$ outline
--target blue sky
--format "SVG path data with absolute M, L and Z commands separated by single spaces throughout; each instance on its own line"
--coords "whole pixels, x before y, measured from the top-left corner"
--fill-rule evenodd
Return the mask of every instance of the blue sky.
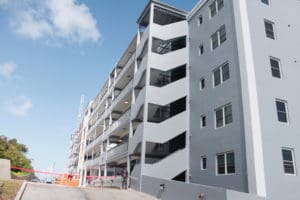
M 86 98 L 85 103 L 95 97 L 114 65 L 118 60 L 137 31 L 136 20 L 149 0 L 26 0 L 22 1 L 16 0 L 0 0 L 0 133 L 10 138 L 15 138 L 28 146 L 29 152 L 28 156 L 33 159 L 33 166 L 39 170 L 50 170 L 54 161 L 56 165 L 56 171 L 63 173 L 66 169 L 70 135 L 76 126 L 80 97 L 83 93 Z M 164 2 L 185 10 L 191 10 L 198 0 L 165 0 Z

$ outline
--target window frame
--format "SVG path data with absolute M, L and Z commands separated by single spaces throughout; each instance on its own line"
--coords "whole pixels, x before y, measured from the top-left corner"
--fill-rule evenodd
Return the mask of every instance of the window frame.
M 269 6 L 270 4 L 270 0 L 261 0 L 261 4 L 262 3 L 265 5 Z
M 273 78 L 282 79 L 283 74 L 282 73 L 281 60 L 278 58 L 271 56 L 269 56 L 269 62 L 271 70 L 271 74 Z M 273 67 L 271 62 L 272 60 L 277 62 L 278 64 L 279 75 L 280 77 L 275 76 L 273 75 L 273 71 L 274 67 Z
M 211 33 L 210 39 L 211 47 L 211 51 L 213 51 L 220 46 L 222 46 L 220 45 L 227 41 L 226 25 L 224 23 L 219 29 L 212 34 Z M 223 31 L 224 29 L 224 35 L 223 33 L 224 37 L 225 35 L 224 40 L 221 41 L 221 31 Z M 217 41 L 217 45 L 215 46 L 214 47 L 215 41 Z M 215 37 L 216 35 L 216 39 L 214 39 Z
M 200 117 L 200 127 L 201 129 L 206 127 L 207 125 L 207 118 L 205 114 L 202 114 Z
M 265 32 L 265 36 L 269 39 L 276 40 L 277 38 L 275 24 L 273 21 L 266 19 L 264 19 L 264 24 Z M 272 27 L 273 37 L 269 37 L 267 31 L 266 23 L 267 23 L 271 25 L 272 25 Z
M 203 43 L 199 45 L 198 50 L 198 56 L 202 56 L 204 53 L 204 47 Z
M 203 156 L 201 156 L 200 165 L 200 170 L 202 171 L 207 170 L 207 163 L 208 165 L 207 160 L 207 156 L 205 155 Z M 204 165 L 204 158 L 205 160 L 205 168 Z
M 295 153 L 293 148 L 283 147 L 281 149 L 282 158 L 282 162 L 283 170 L 284 175 L 291 176 L 295 176 L 297 175 L 297 171 L 295 157 Z M 285 166 L 284 162 L 292 162 L 294 171 L 293 172 L 295 173 L 286 173 L 285 170 Z M 292 160 L 293 161 L 284 160 L 283 155 L 283 151 L 286 150 L 284 151 L 289 151 L 291 152 Z
M 200 91 L 204 90 L 205 88 L 205 78 L 203 77 L 201 77 L 199 81 L 199 87 Z
M 275 99 L 276 112 L 277 116 L 277 121 L 281 123 L 289 124 L 290 122 L 289 116 L 288 103 L 286 100 L 280 99 Z M 285 108 L 285 112 L 286 122 L 284 121 L 280 121 L 279 119 L 279 115 L 277 114 L 282 113 L 284 112 L 279 111 L 277 107 L 277 102 L 283 103 Z
M 209 15 L 210 19 L 211 19 L 219 13 L 222 8 L 224 8 L 224 0 L 214 0 L 214 2 L 209 5 Z M 215 9 L 215 12 L 212 16 L 212 5 Z M 222 7 L 219 6 L 219 3 L 222 2 Z
M 232 103 L 229 103 L 222 106 L 218 107 L 214 110 L 214 123 L 215 129 L 218 129 L 223 128 L 227 126 L 228 126 L 233 123 L 233 114 Z M 225 110 L 226 110 L 225 108 L 230 106 L 231 108 L 231 121 L 232 122 L 226 123 L 226 115 Z M 220 110 L 222 111 L 222 125 L 218 127 L 217 111 L 221 111 Z
M 230 65 L 228 61 L 227 61 L 223 63 L 213 70 L 212 73 L 213 79 L 212 77 L 213 84 L 213 88 L 215 88 L 222 85 L 225 82 L 229 80 L 231 76 L 230 71 Z M 226 66 L 228 66 L 228 71 L 229 75 L 228 79 L 224 80 L 224 72 L 223 74 L 224 69 L 222 69 Z M 219 71 L 220 83 L 216 85 L 215 80 L 216 80 L 215 76 L 215 72 L 216 72 Z
M 225 152 L 216 154 L 215 159 L 215 166 L 216 176 L 225 176 L 232 175 L 236 174 L 236 157 L 234 151 L 229 151 Z M 227 154 L 231 154 L 231 153 L 233 154 L 233 158 L 234 171 L 233 173 L 228 173 L 228 165 L 227 156 L 228 158 Z M 218 156 L 224 156 L 224 174 L 220 173 L 219 174 Z
M 203 16 L 201 13 L 198 17 L 197 22 L 198 27 L 200 27 L 203 23 Z

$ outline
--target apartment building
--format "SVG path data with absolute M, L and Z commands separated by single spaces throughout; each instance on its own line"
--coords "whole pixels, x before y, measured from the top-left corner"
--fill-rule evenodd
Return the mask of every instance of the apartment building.
M 115 175 L 125 166 L 130 174 L 130 188 L 143 191 L 163 199 L 187 199 L 194 196 L 204 199 L 248 199 L 295 200 L 300 198 L 299 157 L 300 139 L 299 133 L 300 95 L 300 86 L 297 82 L 297 76 L 300 72 L 300 25 L 298 21 L 300 6 L 299 0 L 280 1 L 276 0 L 202 0 L 188 13 L 166 4 L 152 0 L 146 6 L 137 22 L 139 26 L 137 33 L 111 73 L 107 81 L 91 105 L 86 140 L 84 169 L 85 175 Z

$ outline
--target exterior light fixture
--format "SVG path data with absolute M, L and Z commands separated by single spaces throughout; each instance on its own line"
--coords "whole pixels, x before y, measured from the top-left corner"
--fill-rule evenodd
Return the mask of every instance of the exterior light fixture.
M 124 104 L 128 104 L 130 102 L 126 101 L 125 100 Z
M 200 194 L 199 192 L 199 196 L 198 196 L 200 200 L 203 200 L 205 198 L 205 194 L 201 192 Z
M 160 184 L 160 190 L 163 191 L 165 190 L 165 184 Z

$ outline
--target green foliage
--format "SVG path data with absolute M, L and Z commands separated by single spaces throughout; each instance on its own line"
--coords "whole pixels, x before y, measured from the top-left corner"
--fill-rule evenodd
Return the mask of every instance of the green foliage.
M 19 142 L 15 139 L 9 139 L 3 136 L 0 136 L 0 158 L 8 159 L 11 160 L 11 165 L 14 166 L 23 168 L 32 169 L 31 163 L 30 159 L 27 158 L 25 154 L 28 152 L 28 148 L 23 144 L 17 143 Z

